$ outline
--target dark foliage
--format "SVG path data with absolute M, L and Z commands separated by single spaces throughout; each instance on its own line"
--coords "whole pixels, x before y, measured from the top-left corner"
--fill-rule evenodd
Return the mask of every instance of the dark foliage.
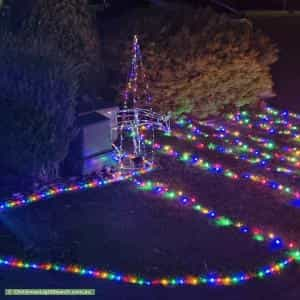
M 106 28 L 106 59 L 111 75 L 111 82 L 118 92 L 122 91 L 129 66 L 132 37 L 134 33 L 139 33 L 145 64 L 147 69 L 154 98 L 154 106 L 163 111 L 184 112 L 192 112 L 202 117 L 218 114 L 228 107 L 238 107 L 248 104 L 255 103 L 260 96 L 268 96 L 273 94 L 272 88 L 273 84 L 269 67 L 277 60 L 277 50 L 268 37 L 258 30 L 254 29 L 250 21 L 233 19 L 225 15 L 216 13 L 208 8 L 201 8 L 197 9 L 187 6 L 182 6 L 179 10 L 177 5 L 174 9 L 162 7 L 144 10 L 142 9 L 136 10 L 115 23 L 109 22 Z
M 56 49 L 46 45 L 37 40 L 32 40 L 25 42 L 14 38 L 10 35 L 2 35 L 0 45 L 0 66 L 1 70 L 0 81 L 0 134 L 1 138 L 0 159 L 0 165 L 4 174 L 11 174 L 23 177 L 33 176 L 31 177 L 42 176 L 51 177 L 57 174 L 58 165 L 66 156 L 70 142 L 76 133 L 74 125 L 75 119 L 75 102 L 78 86 L 77 75 L 78 71 L 74 64 L 59 53 Z
M 95 26 L 95 22 L 89 8 L 89 0 L 37 0 L 33 7 L 30 18 L 24 22 L 24 28 L 27 32 L 29 36 L 33 36 L 45 40 L 51 40 L 55 47 L 64 53 L 65 57 L 72 57 L 72 59 L 82 66 L 81 71 L 80 85 L 82 93 L 96 93 L 98 87 L 101 82 L 103 75 L 100 57 L 100 45 L 98 33 Z M 99 81 L 97 86 L 94 77 Z
M 29 40 L 37 38 L 47 44 L 49 43 L 66 57 L 70 57 L 77 64 L 81 64 L 80 73 L 80 94 L 91 94 L 94 96 L 102 91 L 104 75 L 101 57 L 100 41 L 95 20 L 95 14 L 93 14 L 88 0 L 26 0 L 26 2 L 18 0 L 5 0 L 3 8 L 0 10 L 1 14 L 0 23 L 1 28 L 5 27 L 7 31 L 12 32 L 17 35 Z

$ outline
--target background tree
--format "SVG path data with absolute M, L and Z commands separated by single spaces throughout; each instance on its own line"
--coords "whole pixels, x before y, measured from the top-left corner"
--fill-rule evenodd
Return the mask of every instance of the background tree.
M 25 22 L 29 35 L 37 36 L 41 39 L 51 40 L 52 44 L 63 52 L 67 57 L 71 57 L 77 62 L 82 65 L 81 72 L 80 83 L 81 89 L 83 93 L 96 94 L 104 74 L 103 75 L 100 54 L 100 49 L 99 36 L 95 24 L 95 20 L 90 10 L 88 0 L 37 0 L 34 6 L 29 20 Z
M 2 36 L 0 38 L 0 67 L 1 71 L 0 78 L 0 134 L 1 138 L 0 159 L 1 174 L 11 174 L 23 177 L 36 177 L 40 176 L 53 177 L 57 176 L 58 165 L 65 157 L 68 151 L 69 144 L 76 134 L 75 121 L 75 110 L 78 85 L 77 75 L 78 71 L 74 63 L 61 54 L 56 49 L 46 45 L 37 40 L 30 40 L 27 44 L 14 38 L 10 35 Z
M 24 40 L 37 38 L 47 44 L 49 43 L 60 52 L 67 57 L 71 57 L 74 62 L 81 65 L 80 73 L 80 94 L 91 94 L 91 96 L 101 93 L 104 82 L 104 75 L 101 54 L 101 48 L 99 36 L 96 25 L 95 16 L 93 13 L 88 0 L 26 0 L 26 2 L 17 0 L 4 0 L 4 5 L 0 22 L 1 27 L 5 27 L 7 31 L 12 32 Z
M 110 82 L 114 83 L 115 90 L 121 91 L 126 78 L 130 54 L 130 45 L 134 32 L 139 34 L 144 60 L 150 83 L 150 88 L 154 97 L 154 106 L 163 111 L 171 111 L 175 112 L 192 111 L 201 117 L 217 114 L 228 107 L 238 107 L 247 104 L 255 103 L 260 96 L 273 94 L 272 88 L 273 84 L 269 67 L 277 60 L 277 49 L 263 33 L 253 27 L 250 22 L 231 18 L 223 14 L 218 14 L 208 8 L 201 8 L 197 9 L 187 6 L 183 6 L 175 9 L 159 7 L 145 10 L 141 9 L 135 11 L 114 23 L 110 22 L 106 24 L 105 60 L 110 63 Z

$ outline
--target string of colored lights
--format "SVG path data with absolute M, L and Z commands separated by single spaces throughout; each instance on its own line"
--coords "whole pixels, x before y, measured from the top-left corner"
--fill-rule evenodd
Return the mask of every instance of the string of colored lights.
M 266 233 L 256 227 L 252 229 L 239 221 L 235 221 L 230 218 L 223 216 L 219 216 L 216 211 L 206 207 L 197 200 L 196 197 L 190 197 L 183 193 L 183 191 L 176 191 L 169 188 L 167 184 L 159 182 L 154 182 L 150 180 L 145 181 L 135 178 L 131 180 L 136 184 L 136 185 L 139 190 L 146 192 L 153 192 L 155 195 L 168 200 L 174 200 L 186 208 L 191 208 L 201 214 L 214 221 L 214 224 L 221 227 L 233 227 L 237 229 L 243 233 L 247 233 L 251 235 L 254 240 L 259 241 L 268 241 L 273 243 L 278 246 L 288 245 L 287 247 L 290 249 L 295 249 L 296 247 L 294 242 L 284 243 L 282 239 L 274 234 L 273 232 L 268 232 Z
M 300 198 L 300 192 L 297 190 L 289 186 L 281 184 L 274 180 L 269 179 L 268 177 L 248 172 L 235 172 L 229 168 L 225 168 L 219 163 L 212 163 L 197 155 L 193 155 L 189 152 L 185 152 L 181 153 L 177 151 L 175 151 L 173 147 L 169 145 L 163 145 L 156 143 L 152 146 L 156 150 L 163 154 L 177 159 L 182 162 L 187 163 L 192 166 L 198 167 L 203 170 L 209 171 L 211 173 L 224 176 L 233 180 L 240 180 L 244 179 L 261 185 L 269 188 L 273 190 L 281 192 L 296 198 Z M 146 140 L 146 144 L 150 145 L 152 141 Z
M 267 241 L 275 247 L 283 248 L 287 250 L 285 258 L 250 273 L 239 272 L 232 275 L 185 275 L 178 277 L 172 277 L 168 275 L 160 278 L 149 279 L 139 276 L 128 274 L 122 274 L 105 270 L 71 265 L 52 264 L 48 262 L 42 263 L 27 262 L 16 258 L 8 257 L 0 257 L 0 265 L 8 266 L 17 268 L 34 269 L 71 273 L 101 279 L 146 286 L 153 286 L 157 285 L 166 286 L 201 285 L 207 284 L 212 285 L 223 286 L 234 285 L 257 278 L 262 278 L 279 273 L 289 265 L 294 262 L 300 262 L 300 252 L 293 243 L 286 244 L 283 240 L 272 233 L 265 233 L 258 229 L 251 229 L 240 222 L 233 221 L 229 218 L 222 216 L 218 216 L 216 212 L 202 206 L 195 198 L 186 196 L 182 192 L 170 190 L 162 183 L 142 182 L 135 179 L 134 181 L 141 190 L 154 192 L 164 198 L 178 200 L 182 205 L 187 206 L 211 219 L 215 225 L 223 227 L 234 227 L 245 233 L 249 233 L 252 238 L 257 241 Z M 144 174 L 150 170 L 145 169 L 138 172 L 124 175 L 120 174 L 114 178 L 108 179 L 97 179 L 89 180 L 76 184 L 72 183 L 68 184 L 63 184 L 52 187 L 45 191 L 32 194 L 22 199 L 13 199 L 5 202 L 0 205 L 0 211 L 10 208 L 18 207 L 56 196 L 63 193 L 94 188 L 112 183 L 117 181 L 130 179 L 135 176 Z M 235 173 L 228 169 L 224 169 L 220 164 L 216 164 L 212 165 L 207 161 L 186 152 L 181 154 L 173 150 L 171 146 L 166 145 L 162 146 L 157 143 L 151 146 L 163 153 L 177 158 L 181 161 L 190 163 L 217 174 L 221 174 L 232 179 L 239 179 L 243 178 L 269 186 L 273 189 L 276 189 L 293 195 L 299 198 L 299 193 L 286 186 L 281 185 L 262 176 L 243 173 L 239 174 Z
M 288 118 L 290 119 L 291 118 L 296 120 L 300 120 L 300 115 L 296 113 L 292 112 L 290 112 L 287 110 L 281 110 L 275 109 L 275 108 L 270 106 L 266 106 L 264 109 L 268 114 L 285 118 L 285 119 Z
M 192 121 L 181 118 L 175 123 L 181 127 L 179 128 L 184 128 L 188 129 L 191 133 L 185 135 L 185 139 L 196 142 L 199 138 L 199 135 L 202 141 L 204 139 L 209 139 L 209 143 L 203 143 L 199 144 L 199 148 L 207 147 L 212 150 L 216 149 L 218 152 L 223 153 L 233 154 L 240 153 L 245 153 L 252 154 L 255 158 L 262 157 L 262 159 L 269 160 L 273 158 L 270 153 L 258 151 L 260 149 L 256 149 L 243 142 L 235 137 L 233 144 L 229 139 L 225 139 L 223 134 L 221 138 L 220 135 L 214 134 L 210 134 L 206 131 L 204 137 L 204 130 L 192 124 Z M 231 148 L 226 148 L 222 145 L 211 142 L 212 138 L 216 139 L 220 139 L 224 143 L 233 145 Z M 183 134 L 173 131 L 176 136 L 178 135 L 180 138 L 184 136 Z M 200 135 L 199 132 L 203 134 Z
M 0 257 L 0 265 L 18 268 L 53 271 L 68 273 L 100 279 L 145 286 L 174 286 L 197 285 L 227 286 L 240 284 L 257 278 L 262 279 L 279 273 L 289 265 L 295 262 L 300 262 L 300 252 L 296 247 L 294 243 L 286 243 L 279 237 L 272 233 L 264 234 L 260 229 L 251 229 L 239 222 L 236 222 L 224 216 L 218 216 L 216 212 L 208 209 L 199 204 L 195 198 L 184 196 L 182 192 L 171 191 L 164 185 L 159 183 L 143 182 L 133 179 L 139 190 L 148 191 L 152 191 L 167 199 L 178 199 L 183 206 L 191 203 L 194 210 L 214 220 L 214 224 L 223 227 L 234 227 L 244 234 L 249 233 L 253 239 L 259 242 L 268 241 L 272 246 L 278 249 L 287 249 L 286 257 L 263 267 L 259 268 L 253 272 L 238 272 L 232 275 L 185 275 L 178 277 L 174 277 L 167 275 L 159 278 L 149 279 L 142 276 L 138 276 L 130 274 L 124 274 L 106 270 L 87 267 L 83 267 L 78 265 L 64 265 L 55 263 L 45 262 L 41 263 L 24 261 L 14 257 Z M 100 184 L 96 182 L 88 182 L 82 188 L 94 188 Z M 73 192 L 78 189 L 72 189 Z M 59 192 L 65 192 L 64 190 Z
M 50 199 L 64 193 L 79 191 L 105 186 L 112 183 L 127 180 L 135 176 L 142 175 L 152 170 L 152 168 L 150 167 L 128 173 L 116 173 L 113 178 L 109 178 L 105 179 L 101 178 L 96 178 L 88 180 L 83 180 L 77 183 L 73 182 L 69 183 L 63 183 L 48 187 L 44 191 L 35 192 L 27 196 L 23 195 L 19 197 L 13 197 L 10 199 L 1 203 L 0 204 L 0 213 L 6 210 L 23 206 L 38 202 L 43 200 Z
M 268 243 L 272 249 L 276 248 L 277 250 L 282 249 L 288 250 L 287 257 L 300 262 L 300 253 L 294 242 L 284 242 L 283 239 L 272 232 L 265 232 L 257 227 L 251 228 L 239 221 L 236 221 L 223 215 L 219 215 L 216 211 L 206 207 L 197 200 L 196 197 L 189 197 L 183 192 L 170 189 L 165 183 L 158 182 L 154 182 L 150 180 L 144 181 L 134 178 L 133 180 L 139 190 L 146 192 L 151 192 L 155 195 L 168 201 L 175 201 L 185 208 L 189 208 L 206 217 L 215 225 L 219 227 L 234 228 L 241 232 L 250 236 L 255 241 Z M 256 273 L 252 278 L 258 277 L 262 279 L 262 274 Z M 270 274 L 273 272 L 265 266 L 266 274 Z M 222 279 L 216 281 L 222 282 Z M 208 277 L 207 280 L 209 282 Z
M 294 125 L 290 122 L 286 120 L 279 119 L 275 119 L 266 115 L 262 114 L 251 114 L 247 111 L 242 111 L 235 114 L 231 113 L 226 115 L 226 119 L 246 127 L 250 129 L 257 128 L 267 132 L 272 135 L 273 134 L 288 136 L 294 138 L 298 135 L 297 133 L 299 132 L 298 127 Z
M 299 121 L 300 119 L 300 115 L 292 112 L 290 112 L 287 110 L 278 110 L 272 107 L 268 106 L 266 107 L 265 108 L 265 112 L 270 115 L 282 118 L 284 118 L 284 120 L 288 120 L 293 126 L 297 126 L 296 125 L 292 119 Z M 293 141 L 298 142 L 300 142 L 300 133 L 296 133 L 293 138 Z
M 230 134 L 230 139 L 225 136 L 226 131 L 225 128 L 217 128 L 216 131 L 220 131 L 220 134 L 210 134 L 194 125 L 191 120 L 180 118 L 176 124 L 182 128 L 186 128 L 192 133 L 184 134 L 180 132 L 173 131 L 173 135 L 179 138 L 187 140 L 196 143 L 199 139 L 199 131 L 201 134 L 200 138 L 201 142 L 197 143 L 196 146 L 199 149 L 203 149 L 207 148 L 208 150 L 215 151 L 221 154 L 229 155 L 238 160 L 241 160 L 253 165 L 256 165 L 269 171 L 273 170 L 279 173 L 283 173 L 287 175 L 300 175 L 299 164 L 297 164 L 297 158 L 284 155 L 277 152 L 273 154 L 272 152 L 264 152 L 257 148 L 252 148 L 249 144 L 245 143 L 239 138 L 236 138 L 241 135 L 238 131 L 234 131 L 234 135 Z M 274 160 L 282 163 L 286 161 L 292 164 L 296 163 L 295 169 L 281 165 L 271 164 Z M 231 147 L 226 147 L 221 144 L 212 143 L 212 138 L 218 139 L 224 143 L 229 144 Z M 202 141 L 208 138 L 208 142 Z
M 149 86 L 148 82 L 146 78 L 146 73 L 144 69 L 141 50 L 139 44 L 137 35 L 134 35 L 132 50 L 132 55 L 133 55 L 131 63 L 131 69 L 128 80 L 127 86 L 124 93 L 124 109 L 128 109 L 128 102 L 131 98 L 133 102 L 133 106 L 136 106 L 137 99 L 142 100 L 139 98 L 145 98 L 145 102 L 148 106 L 152 99 L 149 90 Z M 138 79 L 141 77 L 144 83 L 144 88 L 140 97 L 137 95 L 138 91 Z
M 230 156 L 237 160 L 241 160 L 246 162 L 250 164 L 258 165 L 269 170 L 271 169 L 268 163 L 268 159 L 266 159 L 262 160 L 261 158 L 257 157 L 248 157 L 244 152 L 253 153 L 251 148 L 239 147 L 241 146 L 233 147 L 226 147 L 220 144 L 218 144 L 211 142 L 199 141 L 196 135 L 190 134 L 185 134 L 177 131 L 173 131 L 172 134 L 175 137 L 179 139 L 186 140 L 194 143 L 197 149 L 206 149 L 208 150 L 217 152 L 221 154 L 225 154 Z M 290 173 L 294 172 L 292 170 L 288 170 L 291 171 L 288 173 Z
M 256 115 L 255 113 L 255 117 L 260 120 L 259 127 L 265 128 L 267 130 L 271 130 L 271 128 L 275 128 L 275 132 L 271 131 L 270 134 L 276 133 L 277 129 L 279 134 L 295 134 L 295 132 L 299 130 L 298 126 L 295 125 L 291 122 L 290 122 L 288 118 L 276 118 L 272 115 L 265 114 L 261 113 L 257 113 Z M 283 129 L 280 127 L 287 127 L 287 129 Z
M 253 141 L 259 144 L 264 148 L 268 148 L 268 145 L 273 145 L 274 150 L 275 149 L 280 149 L 275 154 L 275 155 L 279 160 L 288 162 L 288 163 L 297 168 L 299 168 L 300 166 L 300 151 L 297 147 L 293 147 L 283 146 L 281 147 L 274 142 L 274 141 L 267 138 L 264 138 L 256 136 L 249 134 L 249 138 Z M 286 153 L 290 155 L 282 154 Z
M 299 121 L 300 119 L 300 115 L 293 112 L 289 112 L 288 110 L 278 110 L 272 107 L 268 106 L 266 107 L 265 108 L 265 112 L 270 115 L 278 117 L 286 121 L 291 122 L 289 123 L 293 125 L 289 127 L 291 127 L 294 126 L 300 128 L 296 125 L 298 125 L 298 122 L 295 124 L 295 120 L 298 121 Z M 293 136 L 293 141 L 298 142 L 296 143 L 300 142 L 300 133 L 298 132 L 296 132 Z
M 300 250 L 293 250 L 289 252 L 289 257 L 280 260 L 251 273 L 239 273 L 232 275 L 213 276 L 205 275 L 201 275 L 197 276 L 193 275 L 185 275 L 178 277 L 172 277 L 168 275 L 160 278 L 152 279 L 147 278 L 130 274 L 126 274 L 94 268 L 79 266 L 81 265 L 65 265 L 56 263 L 44 262 L 42 263 L 29 261 L 25 261 L 15 257 L 0 256 L 0 265 L 4 265 L 8 267 L 49 271 L 54 271 L 68 273 L 100 279 L 143 286 L 174 286 L 197 285 L 227 286 L 240 284 L 257 278 L 262 279 L 272 275 L 278 274 L 289 265 L 300 260 Z
M 245 148 L 250 148 L 249 144 L 243 142 L 241 138 L 243 136 L 244 139 L 248 139 L 258 144 L 259 146 L 268 150 L 268 152 L 262 152 L 264 157 L 262 158 L 269 158 L 270 156 L 274 159 L 282 163 L 283 162 L 288 163 L 288 165 L 298 170 L 300 166 L 300 151 L 296 149 L 298 148 L 285 146 L 280 147 L 272 140 L 268 138 L 264 138 L 250 134 L 241 133 L 241 132 L 235 129 L 234 130 L 226 128 L 224 124 L 221 126 L 217 124 L 209 123 L 203 121 L 199 121 L 199 125 L 206 126 L 212 128 L 220 133 L 212 136 L 222 139 L 226 142 L 226 138 L 224 137 L 228 137 L 235 142 L 240 143 L 240 146 Z M 257 148 L 255 149 L 251 148 L 257 153 L 261 153 L 261 150 Z
M 277 172 L 284 173 L 288 175 L 292 174 L 296 175 L 300 174 L 299 170 L 292 170 L 292 169 L 277 165 L 273 166 L 271 162 L 274 158 L 274 157 L 271 153 L 265 152 L 260 151 L 260 149 L 254 148 L 245 143 L 243 143 L 240 139 L 234 138 L 233 144 L 229 139 L 224 138 L 224 135 L 210 134 L 206 133 L 206 137 L 202 138 L 203 134 L 201 136 L 201 142 L 197 143 L 196 146 L 199 149 L 206 149 L 231 156 L 235 159 L 244 161 L 250 164 L 256 165 L 269 171 L 273 170 Z M 182 117 L 177 123 L 181 128 L 184 127 L 190 130 L 191 133 L 186 134 L 179 132 L 173 130 L 172 134 L 176 137 L 182 139 L 190 141 L 195 143 L 199 140 L 197 132 L 201 132 L 200 128 L 198 128 L 190 122 L 186 122 Z M 225 147 L 224 145 L 213 143 L 210 138 L 218 138 L 223 142 L 232 146 L 230 147 Z M 207 142 L 202 140 L 206 138 L 210 140 Z M 277 159 L 277 155 L 275 158 Z

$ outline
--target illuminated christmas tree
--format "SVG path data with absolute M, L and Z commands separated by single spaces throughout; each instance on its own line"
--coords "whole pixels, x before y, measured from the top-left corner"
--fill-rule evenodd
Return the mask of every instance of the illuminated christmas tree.
M 134 35 L 132 50 L 132 54 L 131 69 L 129 73 L 128 82 L 124 94 L 124 108 L 147 108 L 151 107 L 151 102 L 152 98 L 149 91 L 149 83 L 148 85 L 146 74 L 143 63 L 141 49 L 138 40 L 137 35 Z
M 120 169 L 140 169 L 152 166 L 154 160 L 153 147 L 146 146 L 145 137 L 147 136 L 149 145 L 154 145 L 154 131 L 158 130 L 166 132 L 170 132 L 170 122 L 169 117 L 153 111 L 151 105 L 152 103 L 147 80 L 146 73 L 143 66 L 141 50 L 139 45 L 137 36 L 135 34 L 132 49 L 132 55 L 131 68 L 128 80 L 124 94 L 124 103 L 123 107 L 117 114 L 117 124 L 113 129 L 113 136 L 115 131 L 117 132 L 118 140 L 113 146 L 116 152 L 116 156 L 119 163 Z

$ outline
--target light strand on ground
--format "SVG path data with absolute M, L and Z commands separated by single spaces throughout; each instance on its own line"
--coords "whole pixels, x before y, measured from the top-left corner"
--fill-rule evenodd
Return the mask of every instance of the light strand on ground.
M 183 162 L 207 171 L 213 174 L 221 175 L 234 180 L 240 180 L 244 179 L 261 185 L 269 188 L 275 191 L 279 191 L 285 194 L 298 198 L 300 197 L 300 192 L 294 189 L 289 186 L 281 184 L 274 180 L 271 180 L 267 177 L 249 172 L 245 172 L 239 173 L 227 168 L 225 168 L 219 163 L 212 163 L 199 156 L 193 154 L 189 152 L 181 152 L 175 151 L 173 147 L 169 145 L 162 145 L 156 142 L 153 146 L 156 150 L 163 154 L 173 157 Z M 146 142 L 149 143 L 149 141 Z
M 267 266 L 262 267 L 253 272 L 238 272 L 234 274 L 226 275 L 186 275 L 173 277 L 169 275 L 157 278 L 150 279 L 142 276 L 138 276 L 131 274 L 127 274 L 88 267 L 84 267 L 77 265 L 64 265 L 56 263 L 45 262 L 41 263 L 25 261 L 12 257 L 0 257 L 0 265 L 4 265 L 9 267 L 50 271 L 54 271 L 68 273 L 104 280 L 108 280 L 113 281 L 143 286 L 171 286 L 200 285 L 223 286 L 235 285 L 249 281 L 257 278 L 262 279 L 279 273 L 291 263 L 300 261 L 300 252 L 293 243 L 289 243 L 288 246 L 287 258 L 281 259 Z M 152 190 L 168 199 L 176 198 L 184 205 L 190 202 L 194 210 L 209 217 L 214 219 L 217 226 L 225 227 L 232 226 L 237 228 L 244 233 L 250 233 L 255 241 L 262 241 L 266 239 L 277 247 L 283 247 L 283 240 L 269 232 L 267 236 L 257 229 L 250 229 L 241 223 L 232 221 L 232 220 L 223 216 L 219 216 L 214 212 L 201 206 L 195 199 L 184 196 L 182 192 L 169 191 L 164 185 L 158 184 L 154 185 L 150 182 L 144 183 L 137 180 L 133 180 L 141 190 Z M 85 188 L 92 188 L 92 186 Z
M 235 122 L 240 125 L 247 127 L 249 129 L 256 128 L 266 132 L 272 135 L 276 134 L 279 135 L 288 136 L 294 139 L 297 135 L 298 127 L 294 125 L 290 122 L 286 120 L 281 120 L 280 118 L 276 119 L 263 114 L 258 114 L 252 115 L 247 111 L 242 111 L 235 114 L 227 114 L 226 117 L 229 120 Z
M 212 136 L 223 139 L 227 136 L 232 139 L 238 143 L 241 143 L 241 147 L 249 148 L 248 144 L 242 142 L 241 137 L 242 136 L 256 143 L 261 147 L 267 149 L 268 152 L 263 152 L 259 149 L 253 149 L 255 152 L 262 153 L 263 158 L 267 158 L 272 157 L 272 159 L 276 160 L 282 163 L 288 163 L 288 165 L 293 167 L 298 170 L 300 167 L 300 151 L 296 147 L 292 147 L 284 146 L 279 149 L 279 148 L 274 141 L 267 138 L 259 137 L 252 134 L 248 134 L 242 133 L 236 129 L 232 130 L 226 128 L 224 124 L 220 125 L 204 122 L 199 122 L 200 125 L 209 126 L 221 134 Z M 226 138 L 224 141 L 226 142 Z
M 206 149 L 230 156 L 237 160 L 241 160 L 248 163 L 252 165 L 258 166 L 265 169 L 269 171 L 273 170 L 277 172 L 284 173 L 288 175 L 292 174 L 296 175 L 300 174 L 300 170 L 294 170 L 280 165 L 274 166 L 270 163 L 275 157 L 277 160 L 277 156 L 273 156 L 271 153 L 263 152 L 250 146 L 239 139 L 235 138 L 233 144 L 227 139 L 224 138 L 224 135 L 219 136 L 217 135 L 210 135 L 206 133 L 209 137 L 213 138 L 217 138 L 230 145 L 229 147 L 219 144 L 214 143 L 211 140 L 207 142 L 203 140 L 203 138 L 199 140 L 197 132 L 200 132 L 200 129 L 193 125 L 189 122 L 183 122 L 183 118 L 178 122 L 181 126 L 184 126 L 192 132 L 187 134 L 179 132 L 173 131 L 172 133 L 175 137 L 189 141 L 194 143 L 197 148 L 201 150 Z
M 61 194 L 78 191 L 81 191 L 95 188 L 105 186 L 112 183 L 127 180 L 133 177 L 133 176 L 142 175 L 152 170 L 152 167 L 132 172 L 126 174 L 118 173 L 114 174 L 114 177 L 106 179 L 102 178 L 96 178 L 88 180 L 83 180 L 79 182 L 63 183 L 48 187 L 43 191 L 33 193 L 27 196 L 21 195 L 18 197 L 12 197 L 8 200 L 0 203 L 0 213 L 8 209 L 10 209 L 28 205 L 34 203 L 44 200 L 53 198 Z

